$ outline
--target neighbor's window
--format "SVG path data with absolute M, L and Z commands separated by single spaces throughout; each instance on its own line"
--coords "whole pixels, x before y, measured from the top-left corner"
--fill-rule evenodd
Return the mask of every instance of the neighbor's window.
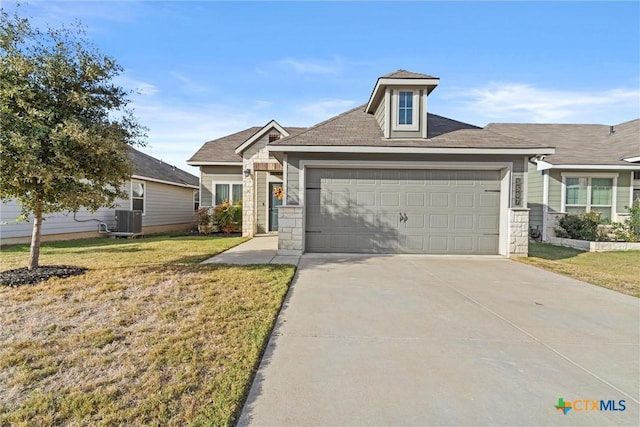
M 227 201 L 233 204 L 238 203 L 242 201 L 242 190 L 243 188 L 241 183 L 237 184 L 233 183 L 217 183 L 214 185 L 215 199 L 215 205 L 219 205 Z
M 614 178 L 584 177 L 565 177 L 565 184 L 566 189 L 565 196 L 565 212 L 572 214 L 583 212 L 595 211 L 600 212 L 603 218 L 611 218 L 612 212 L 614 182 Z
M 199 194 L 200 194 L 199 190 L 194 190 L 193 193 L 193 199 L 194 207 L 194 211 L 197 211 L 199 208 Z
M 131 181 L 131 210 L 141 211 L 143 214 L 145 210 L 145 198 L 146 194 L 145 187 L 145 183 L 138 181 Z
M 413 124 L 413 92 L 409 91 L 400 91 L 398 97 L 399 97 L 398 104 L 399 108 L 398 115 L 398 123 L 401 125 L 409 125 Z

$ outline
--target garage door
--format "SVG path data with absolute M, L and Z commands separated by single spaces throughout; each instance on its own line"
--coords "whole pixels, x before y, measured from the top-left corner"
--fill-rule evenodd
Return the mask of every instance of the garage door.
M 498 254 L 499 235 L 500 171 L 401 170 L 351 169 L 321 169 L 309 168 L 306 177 L 306 251 L 311 252 L 404 253 L 456 254 Z

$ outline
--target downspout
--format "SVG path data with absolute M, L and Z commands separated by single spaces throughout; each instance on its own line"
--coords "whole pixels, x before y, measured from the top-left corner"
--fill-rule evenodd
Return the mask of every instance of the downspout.
M 542 171 L 543 175 L 543 221 L 542 240 L 547 242 L 547 227 L 548 213 L 549 191 L 549 170 Z

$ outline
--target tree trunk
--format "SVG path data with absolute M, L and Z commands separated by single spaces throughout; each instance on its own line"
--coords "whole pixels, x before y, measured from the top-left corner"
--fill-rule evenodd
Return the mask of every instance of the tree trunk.
M 43 221 L 42 204 L 40 200 L 37 200 L 34 207 L 34 220 L 30 250 L 30 254 L 28 266 L 28 270 L 33 270 L 39 266 L 39 262 L 40 246 L 42 222 Z

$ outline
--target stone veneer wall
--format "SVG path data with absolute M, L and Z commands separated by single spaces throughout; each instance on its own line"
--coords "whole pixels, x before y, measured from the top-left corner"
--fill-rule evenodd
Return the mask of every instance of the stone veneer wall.
M 304 248 L 304 235 L 303 231 L 304 221 L 304 212 L 305 210 L 303 206 L 289 206 L 283 205 L 278 208 L 278 223 L 279 227 L 278 238 L 278 255 L 302 255 Z
M 528 245 L 529 223 L 529 213 L 530 209 L 526 208 L 511 208 L 509 212 L 509 251 L 508 256 L 528 256 Z

